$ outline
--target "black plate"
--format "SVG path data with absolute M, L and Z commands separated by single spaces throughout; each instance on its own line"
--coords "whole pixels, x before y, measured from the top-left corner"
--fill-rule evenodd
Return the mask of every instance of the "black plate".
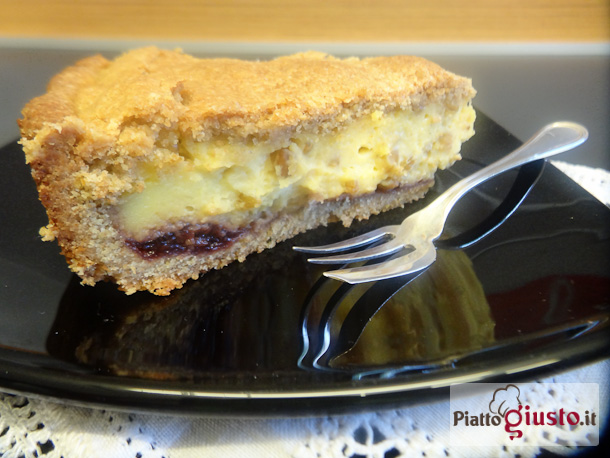
M 489 221 L 499 222 L 526 193 L 542 168 L 531 164 L 529 175 L 512 171 L 485 184 L 464 198 L 453 211 L 446 232 L 457 237 L 444 245 L 434 266 L 416 278 L 351 288 L 321 277 L 321 268 L 305 263 L 305 256 L 291 251 L 291 246 L 331 242 L 384 224 L 400 222 L 408 213 L 426 204 L 451 183 L 514 149 L 520 142 L 479 112 L 475 136 L 463 148 L 464 160 L 438 175 L 436 186 L 422 202 L 345 228 L 335 224 L 308 233 L 224 269 L 210 273 L 163 299 L 144 292 L 127 297 L 110 284 L 84 288 L 69 271 L 55 244 L 40 242 L 37 229 L 47 222 L 19 146 L 13 142 L 0 151 L 0 372 L 0 389 L 10 392 L 40 395 L 80 403 L 138 409 L 223 415 L 279 415 L 314 412 L 339 412 L 408 404 L 447 394 L 447 386 L 456 382 L 528 379 L 607 357 L 610 346 L 610 210 L 549 164 L 517 211 L 490 235 L 464 249 L 455 249 L 458 241 L 473 240 Z M 501 205 L 503 215 L 486 218 Z

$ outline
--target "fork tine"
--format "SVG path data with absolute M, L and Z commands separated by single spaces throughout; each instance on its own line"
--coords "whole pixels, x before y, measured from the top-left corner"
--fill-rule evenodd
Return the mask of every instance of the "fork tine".
M 436 248 L 431 242 L 429 245 L 423 246 L 405 255 L 397 257 L 389 261 L 365 266 L 324 272 L 325 276 L 352 284 L 388 279 L 416 272 L 426 268 L 434 262 L 436 258 Z
M 309 247 L 294 246 L 293 250 L 306 253 L 330 253 L 343 251 L 362 246 L 378 240 L 389 234 L 394 234 L 399 227 L 398 225 L 388 225 L 374 230 L 358 236 L 335 243 L 326 245 Z
M 308 261 L 315 264 L 328 264 L 349 263 L 361 261 L 365 261 L 393 254 L 402 249 L 405 246 L 395 238 L 387 242 L 374 247 L 352 253 L 339 255 L 314 258 L 309 258 Z

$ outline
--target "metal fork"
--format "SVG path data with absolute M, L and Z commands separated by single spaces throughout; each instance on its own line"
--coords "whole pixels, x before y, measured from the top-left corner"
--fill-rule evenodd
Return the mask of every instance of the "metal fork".
M 508 155 L 465 178 L 452 186 L 425 208 L 409 216 L 399 225 L 389 225 L 338 243 L 314 247 L 292 247 L 297 251 L 315 254 L 325 254 L 345 251 L 365 246 L 388 236 L 393 237 L 388 241 L 374 247 L 351 253 L 307 259 L 309 262 L 321 264 L 342 264 L 370 260 L 391 255 L 403 250 L 409 250 L 404 254 L 379 263 L 325 272 L 325 276 L 353 284 L 387 279 L 414 273 L 425 269 L 436 260 L 436 249 L 434 242 L 442 233 L 446 220 L 455 203 L 466 193 L 475 187 L 493 177 L 508 170 L 533 161 L 546 158 L 574 148 L 585 142 L 588 136 L 587 129 L 581 125 L 570 122 L 555 122 L 544 127 L 520 147 Z

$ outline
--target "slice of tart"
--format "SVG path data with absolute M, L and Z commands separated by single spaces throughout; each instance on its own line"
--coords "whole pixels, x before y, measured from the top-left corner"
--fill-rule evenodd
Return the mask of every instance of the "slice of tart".
M 72 270 L 89 286 L 102 279 L 113 279 L 127 294 L 143 289 L 163 296 L 210 269 L 220 268 L 309 229 L 340 219 L 345 225 L 420 198 L 433 183 L 435 171 L 458 161 L 461 144 L 473 135 L 474 111 L 470 102 L 475 93 L 469 79 L 455 75 L 424 59 L 409 56 L 339 59 L 320 53 L 303 53 L 262 62 L 227 59 L 198 59 L 182 53 L 150 47 L 131 51 L 110 62 L 99 55 L 82 60 L 51 79 L 47 93 L 27 103 L 19 123 L 25 155 L 50 221 L 41 231 L 44 240 L 57 240 Z

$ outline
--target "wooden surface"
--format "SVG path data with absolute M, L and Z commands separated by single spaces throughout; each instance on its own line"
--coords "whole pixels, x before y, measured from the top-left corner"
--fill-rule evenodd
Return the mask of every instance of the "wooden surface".
M 290 42 L 309 41 L 375 42 L 410 41 L 610 41 L 610 0 L 435 0 L 421 1 L 399 0 L 261 0 L 257 1 L 235 0 L 0 0 L 0 37 L 51 38 L 185 40 L 216 41 L 283 41 Z

